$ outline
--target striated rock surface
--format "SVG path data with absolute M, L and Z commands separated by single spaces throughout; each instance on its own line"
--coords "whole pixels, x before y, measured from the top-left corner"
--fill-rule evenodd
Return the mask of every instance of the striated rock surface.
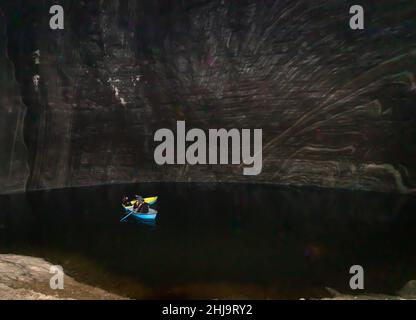
M 9 60 L 14 64 L 15 74 L 1 67 L 1 110 L 13 110 L 2 128 L 0 144 L 2 159 L 0 178 L 9 181 L 0 185 L 0 193 L 23 188 L 38 189 L 122 182 L 158 181 L 239 181 L 397 192 L 414 192 L 416 183 L 416 108 L 416 53 L 414 43 L 416 34 L 414 1 L 406 0 L 396 3 L 387 0 L 365 3 L 365 31 L 354 31 L 349 28 L 349 1 L 299 0 L 265 1 L 194 0 L 190 1 L 121 0 L 109 1 L 66 1 L 2 0 L 0 8 L 7 19 L 7 33 L 2 29 L 0 33 L 2 44 L 8 39 Z M 263 128 L 263 172 L 257 176 L 243 176 L 241 166 L 156 166 L 153 159 L 153 133 L 161 127 L 176 128 L 176 120 L 186 120 L 187 127 L 212 128 Z M 58 2 L 65 8 L 65 30 L 49 30 L 49 6 Z M 20 85 L 20 91 L 6 89 L 15 79 Z M 23 126 L 27 151 L 22 147 L 20 130 Z M 21 100 L 29 111 L 23 120 Z M 33 75 L 40 76 L 38 88 L 33 83 Z M 31 170 L 24 184 L 26 162 Z M 5 60 L 4 50 L 0 50 L 0 61 Z
M 7 254 L 0 254 L 0 300 L 44 300 L 67 299 L 99 300 L 106 299 L 122 299 L 122 297 L 109 293 L 103 290 L 80 283 L 70 277 L 65 275 L 64 280 L 64 289 L 60 290 L 54 290 L 49 287 L 50 278 L 54 275 L 50 271 L 51 264 L 42 259 L 33 257 L 22 256 Z

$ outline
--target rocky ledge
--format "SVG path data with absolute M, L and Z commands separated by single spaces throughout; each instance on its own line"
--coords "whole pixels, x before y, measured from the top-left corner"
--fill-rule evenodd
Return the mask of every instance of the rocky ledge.
M 50 272 L 52 264 L 40 258 L 8 254 L 0 254 L 0 300 L 58 300 L 65 299 L 98 300 L 123 299 L 123 297 L 107 292 L 101 289 L 77 282 L 76 280 L 66 275 L 64 277 L 64 290 L 55 290 L 50 288 L 50 278 L 55 275 Z
M 399 292 L 398 290 L 397 295 L 373 294 L 369 294 L 369 293 L 361 295 L 350 295 L 341 293 L 331 288 L 327 288 L 328 292 L 333 296 L 330 298 L 325 298 L 322 300 L 416 300 L 416 280 L 410 280 Z

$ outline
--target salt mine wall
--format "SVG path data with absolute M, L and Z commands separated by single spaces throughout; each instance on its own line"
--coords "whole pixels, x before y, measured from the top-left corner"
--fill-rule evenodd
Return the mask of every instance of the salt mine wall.
M 170 1 L 166 0 L 56 1 L 0 0 L 0 193 L 101 184 L 155 181 L 270 183 L 280 185 L 309 186 L 406 193 L 413 192 L 416 185 L 416 8 L 413 1 L 360 1 L 365 10 L 365 30 L 352 30 L 349 25 L 351 1 L 315 0 L 244 1 L 216 0 Z M 244 176 L 240 165 L 156 165 L 153 154 L 157 144 L 152 137 L 159 128 L 175 129 L 177 120 L 185 120 L 187 128 L 263 129 L 263 166 L 260 175 Z M 65 13 L 65 29 L 51 30 L 49 8 L 55 4 L 61 4 Z

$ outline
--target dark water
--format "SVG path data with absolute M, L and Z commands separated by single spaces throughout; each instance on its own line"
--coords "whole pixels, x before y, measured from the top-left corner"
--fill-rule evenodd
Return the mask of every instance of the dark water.
M 415 197 L 369 193 L 323 190 L 291 189 L 268 186 L 173 184 L 144 184 L 71 189 L 0 197 L 0 251 L 39 256 L 64 267 L 66 272 L 78 280 L 135 298 L 291 298 L 328 296 L 325 287 L 331 287 L 343 292 L 349 292 L 349 267 L 358 264 L 365 268 L 365 292 L 394 293 L 410 279 L 416 279 L 416 230 Z M 158 195 L 157 209 L 159 213 L 155 227 L 149 226 L 131 219 L 126 223 L 118 223 L 122 213 L 120 202 L 122 195 L 138 193 L 145 196 Z

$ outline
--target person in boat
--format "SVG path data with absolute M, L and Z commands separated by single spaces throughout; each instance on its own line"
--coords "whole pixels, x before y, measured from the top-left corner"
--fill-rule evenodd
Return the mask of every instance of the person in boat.
M 130 202 L 127 196 L 124 196 L 122 199 L 122 204 L 125 206 L 130 206 Z
M 149 207 L 148 205 L 141 196 L 136 196 L 136 201 L 133 207 L 133 211 L 134 211 L 138 213 L 148 213 L 149 211 Z

